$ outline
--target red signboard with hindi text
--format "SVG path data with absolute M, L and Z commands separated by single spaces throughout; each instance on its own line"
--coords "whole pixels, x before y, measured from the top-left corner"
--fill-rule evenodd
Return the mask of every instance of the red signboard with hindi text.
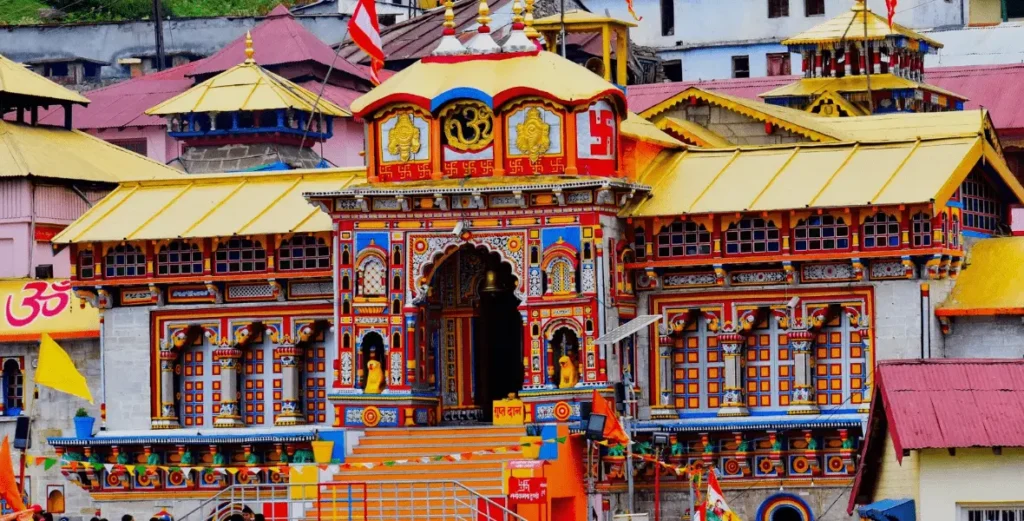
M 537 477 L 523 478 L 509 477 L 508 499 L 511 504 L 547 504 L 547 481 L 545 477 Z

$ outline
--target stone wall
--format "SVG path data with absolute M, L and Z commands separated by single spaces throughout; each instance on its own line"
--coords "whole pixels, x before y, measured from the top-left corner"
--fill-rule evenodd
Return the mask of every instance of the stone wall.
M 662 115 L 683 119 L 696 123 L 721 136 L 732 143 L 740 145 L 764 145 L 811 141 L 805 137 L 780 128 L 775 128 L 771 134 L 765 133 L 765 123 L 744 115 L 715 105 L 703 104 L 692 106 L 687 104 L 675 107 Z
M 793 495 L 804 501 L 813 513 L 815 521 L 847 521 L 851 518 L 845 513 L 850 491 L 850 486 L 820 486 L 793 488 L 762 485 L 723 490 L 727 503 L 738 515 L 740 519 L 751 521 L 760 521 L 756 516 L 758 510 L 769 498 L 781 494 Z M 664 521 L 677 521 L 683 519 L 690 507 L 689 493 L 684 485 L 673 484 L 667 486 L 663 485 L 660 500 L 660 518 Z M 651 513 L 650 519 L 654 519 L 654 494 L 652 485 L 636 486 L 634 505 L 636 513 Z M 628 510 L 628 497 L 625 491 L 610 493 L 611 515 Z
M 149 429 L 151 417 L 150 320 L 149 313 L 152 307 L 119 307 L 104 311 L 104 336 L 107 394 L 108 430 Z
M 945 345 L 944 353 L 946 358 L 1024 358 L 1024 323 L 1020 316 L 970 316 L 970 317 L 953 317 L 951 331 L 944 339 Z
M 25 415 L 32 417 L 30 455 L 55 455 L 54 450 L 45 443 L 48 437 L 75 436 L 73 418 L 78 408 L 85 408 L 92 416 L 99 418 L 100 389 L 98 340 L 62 340 L 58 342 L 70 356 L 76 367 L 88 381 L 96 404 L 90 404 L 84 400 L 46 387 L 39 387 L 38 398 L 34 398 L 32 390 L 39 351 L 38 343 L 3 343 L 4 356 L 23 356 L 25 361 Z M 47 470 L 42 466 L 28 465 L 25 472 L 29 479 L 29 498 L 32 503 L 37 503 L 46 508 L 47 487 L 52 485 L 63 487 L 66 514 L 72 518 L 84 514 L 87 520 L 95 510 L 89 494 L 64 479 L 57 465 Z M 0 436 L 7 436 L 14 441 L 16 418 L 3 416 L 0 419 Z M 19 469 L 20 451 L 12 449 L 13 469 Z
M 183 154 L 178 159 L 188 173 L 212 173 L 241 171 L 278 162 L 283 162 L 295 168 L 315 168 L 323 160 L 316 152 L 309 148 L 300 148 L 294 145 L 286 145 L 270 143 L 257 143 L 255 144 L 234 144 L 218 146 L 198 146 L 186 148 Z

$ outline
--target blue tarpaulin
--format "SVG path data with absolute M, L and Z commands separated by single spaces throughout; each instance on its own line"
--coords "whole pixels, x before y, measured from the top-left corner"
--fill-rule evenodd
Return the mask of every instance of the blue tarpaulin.
M 916 521 L 916 517 L 915 504 L 913 499 L 884 499 L 862 507 L 858 508 L 857 511 L 861 518 L 876 521 Z

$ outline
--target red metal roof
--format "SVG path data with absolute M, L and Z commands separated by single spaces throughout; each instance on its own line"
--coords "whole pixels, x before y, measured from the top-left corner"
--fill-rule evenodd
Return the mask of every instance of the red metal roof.
M 88 107 L 73 107 L 73 123 L 76 129 L 124 128 L 134 126 L 162 126 L 166 124 L 162 117 L 145 115 L 144 111 L 192 87 L 195 83 L 185 75 L 201 62 L 198 61 L 90 91 L 84 94 L 92 101 Z M 40 121 L 45 124 L 58 125 L 63 124 L 64 116 L 62 109 L 51 109 L 40 114 Z
M 366 93 L 339 86 L 328 84 L 324 87 L 322 81 L 314 80 L 310 80 L 299 83 L 299 85 L 317 95 L 323 85 L 323 97 L 327 100 L 347 110 L 350 106 L 351 102 Z
M 875 382 L 882 399 L 887 422 L 899 458 L 904 450 L 934 448 L 984 447 L 1024 447 L 1024 360 L 949 359 L 941 360 L 880 361 L 875 374 Z
M 992 65 L 930 68 L 926 70 L 925 78 L 928 83 L 964 96 L 968 98 L 965 109 L 973 109 L 983 107 L 990 112 L 996 130 L 1024 130 L 1024 104 L 1019 103 L 1016 91 L 1005 86 L 1024 84 L 1024 64 Z M 771 77 L 716 80 L 697 82 L 679 82 L 643 85 L 632 85 L 627 88 L 628 107 L 635 112 L 641 112 L 691 87 L 699 88 L 747 98 L 760 100 L 759 94 L 798 80 L 801 76 L 775 76 Z
M 916 359 L 912 360 L 892 360 L 879 362 L 874 374 L 875 387 L 858 470 L 846 511 L 851 515 L 857 504 L 867 504 L 874 500 L 874 492 L 880 465 L 885 449 L 885 434 L 889 433 L 893 441 L 897 462 L 902 463 L 903 450 L 981 447 L 1024 447 L 1024 359 Z
M 349 62 L 341 57 L 335 60 L 335 50 L 322 41 L 296 21 L 286 7 L 278 5 L 265 20 L 251 30 L 256 62 L 264 67 L 287 63 L 296 63 L 306 61 L 312 61 L 329 67 L 333 61 L 335 69 L 369 82 L 369 76 L 366 68 Z M 224 71 L 245 61 L 245 35 L 241 35 L 219 51 L 205 59 L 189 75 L 205 75 Z

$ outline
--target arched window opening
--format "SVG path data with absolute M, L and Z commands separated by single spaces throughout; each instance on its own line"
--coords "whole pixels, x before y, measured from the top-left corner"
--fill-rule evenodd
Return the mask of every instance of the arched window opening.
M 280 270 L 287 271 L 313 269 L 330 269 L 330 248 L 322 238 L 309 235 L 296 235 L 282 242 L 278 250 L 278 266 Z
M 383 259 L 377 255 L 367 255 L 361 262 L 358 268 L 357 275 L 357 290 L 360 296 L 365 297 L 379 297 L 385 295 L 387 288 L 387 268 Z
M 382 390 L 387 385 L 383 380 L 383 372 L 385 365 L 385 356 L 384 339 L 379 333 L 372 331 L 365 334 L 362 339 L 360 347 L 360 365 L 363 376 L 360 383 L 360 388 L 366 389 L 368 383 L 376 384 L 379 383 Z M 376 368 L 371 367 L 370 361 L 378 362 Z M 381 374 L 374 374 L 379 370 Z M 380 382 L 376 381 L 379 377 Z
M 24 401 L 24 379 L 20 360 L 15 358 L 9 358 L 3 363 L 2 374 L 4 398 L 4 416 L 16 416 L 20 415 L 23 409 Z
M 577 292 L 576 285 L 576 269 L 572 262 L 569 258 L 560 255 L 550 261 L 545 271 L 546 275 L 546 294 L 563 295 Z
M 118 277 L 129 277 L 142 276 L 146 275 L 146 261 L 144 252 L 140 248 L 127 244 L 120 244 L 109 250 L 105 258 L 105 277 L 109 278 Z
M 862 230 L 862 244 L 865 249 L 884 248 L 898 247 L 900 243 L 900 226 L 898 218 L 896 216 L 880 212 L 876 214 L 865 218 Z
M 161 276 L 191 274 L 200 274 L 203 270 L 203 256 L 197 244 L 190 244 L 184 241 L 174 241 L 161 247 L 157 255 L 157 274 Z
M 811 216 L 798 222 L 794 230 L 794 250 L 799 252 L 804 251 L 816 251 L 839 250 L 849 248 L 849 228 L 843 218 L 828 215 Z

